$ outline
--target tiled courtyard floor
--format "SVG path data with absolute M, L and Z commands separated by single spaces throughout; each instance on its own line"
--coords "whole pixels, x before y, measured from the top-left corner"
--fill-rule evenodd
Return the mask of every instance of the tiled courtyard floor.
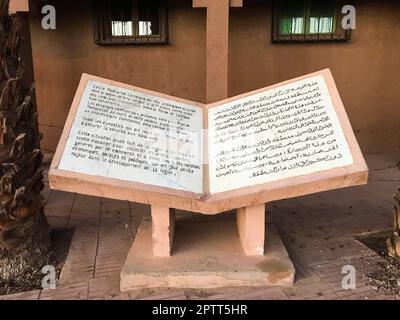
M 271 203 L 267 207 L 267 220 L 276 223 L 296 268 L 295 286 L 288 288 L 230 288 L 207 290 L 144 289 L 126 293 L 119 292 L 119 274 L 142 216 L 149 213 L 149 207 L 132 203 L 53 191 L 47 188 L 43 194 L 46 200 L 46 212 L 51 228 L 75 228 L 75 230 L 67 260 L 61 274 L 60 283 L 56 290 L 41 290 L 0 297 L 4 299 L 252 299 L 393 299 L 374 288 L 366 284 L 365 274 L 376 266 L 381 257 L 354 238 L 358 235 L 391 230 L 393 217 L 392 208 L 392 196 L 396 188 L 400 186 L 400 172 L 396 167 L 396 162 L 400 157 L 379 155 L 371 155 L 366 158 L 371 171 L 369 185 L 350 188 Z M 357 272 L 356 290 L 343 290 L 340 285 L 344 276 L 341 272 L 344 265 L 353 265 Z

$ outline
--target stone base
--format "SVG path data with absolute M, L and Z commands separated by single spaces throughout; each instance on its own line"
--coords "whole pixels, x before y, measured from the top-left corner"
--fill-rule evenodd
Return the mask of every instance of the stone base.
M 152 226 L 149 218 L 144 218 L 138 231 L 136 238 L 121 272 L 120 291 L 128 291 L 143 288 L 159 288 L 163 287 L 180 288 L 211 288 L 241 286 L 292 286 L 294 279 L 295 269 L 281 240 L 274 225 L 268 224 L 266 228 L 265 255 L 249 257 L 244 254 L 240 241 L 234 217 L 230 217 L 222 219 L 202 216 L 200 220 L 190 216 L 184 219 L 178 219 L 176 223 L 176 231 L 173 252 L 171 257 L 165 258 L 154 257 L 152 251 Z

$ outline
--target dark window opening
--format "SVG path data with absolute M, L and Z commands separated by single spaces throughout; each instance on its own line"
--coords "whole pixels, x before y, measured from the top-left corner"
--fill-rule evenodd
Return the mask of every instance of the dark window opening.
M 352 31 L 343 29 L 341 25 L 341 9 L 344 4 L 336 0 L 276 0 L 274 4 L 273 31 L 272 40 L 275 42 L 304 41 L 346 41 L 350 39 Z
M 132 44 L 155 43 L 167 43 L 167 11 L 165 1 L 161 0 L 97 0 L 95 3 L 95 43 L 103 45 L 112 44 Z

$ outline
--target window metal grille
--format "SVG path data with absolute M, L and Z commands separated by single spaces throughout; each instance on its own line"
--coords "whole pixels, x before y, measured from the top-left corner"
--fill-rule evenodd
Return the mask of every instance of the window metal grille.
M 302 42 L 313 41 L 346 41 L 350 39 L 351 35 L 350 30 L 344 30 L 341 26 L 341 13 L 342 1 L 332 0 L 275 0 L 274 4 L 272 42 L 283 42 L 298 41 Z
M 167 43 L 168 39 L 167 32 L 168 27 L 166 3 L 162 0 L 98 0 L 94 2 L 95 8 L 95 43 L 100 45 L 117 44 Z

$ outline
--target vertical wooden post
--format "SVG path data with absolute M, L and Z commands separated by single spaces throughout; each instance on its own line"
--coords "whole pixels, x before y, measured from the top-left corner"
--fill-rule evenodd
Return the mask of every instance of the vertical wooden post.
M 242 208 L 237 210 L 237 225 L 240 238 L 243 250 L 245 254 L 250 256 L 257 255 L 264 255 L 265 227 L 265 204 L 255 206 Z
M 156 257 L 167 257 L 171 256 L 173 247 L 173 243 L 175 231 L 175 209 L 165 207 L 151 206 L 152 226 L 152 239 L 153 255 Z

